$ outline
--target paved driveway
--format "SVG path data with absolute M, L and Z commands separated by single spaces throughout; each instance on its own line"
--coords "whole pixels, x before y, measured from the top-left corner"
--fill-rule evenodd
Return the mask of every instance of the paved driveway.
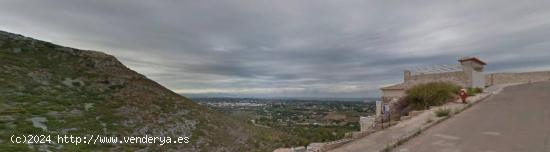
M 539 82 L 508 87 L 498 94 L 493 96 L 488 99 L 437 125 L 425 131 L 420 135 L 412 139 L 400 146 L 395 148 L 394 151 L 401 152 L 510 152 L 550 152 L 550 82 Z

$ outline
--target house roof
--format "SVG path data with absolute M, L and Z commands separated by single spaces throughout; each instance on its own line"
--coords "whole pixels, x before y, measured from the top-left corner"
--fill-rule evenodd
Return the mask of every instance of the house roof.
M 404 83 L 399 83 L 401 84 L 397 84 L 384 87 L 380 88 L 382 90 L 402 90 L 406 89 L 406 86 L 408 86 Z
M 463 57 L 458 60 L 460 63 L 467 61 L 470 61 L 471 60 L 479 63 L 483 65 L 487 65 L 486 64 L 485 62 L 480 60 L 479 58 L 475 57 Z

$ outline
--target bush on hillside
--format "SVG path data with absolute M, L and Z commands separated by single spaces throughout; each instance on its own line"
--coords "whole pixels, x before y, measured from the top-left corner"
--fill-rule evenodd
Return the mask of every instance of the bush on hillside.
M 412 108 L 417 110 L 426 109 L 430 106 L 436 106 L 444 104 L 450 100 L 455 98 L 460 88 L 460 86 L 451 83 L 445 82 L 430 82 L 432 83 L 421 84 L 414 86 L 406 91 L 406 95 L 407 93 L 406 99 L 409 103 Z
M 474 88 L 467 88 L 467 92 L 468 96 L 473 96 L 479 93 L 482 93 L 483 91 L 483 89 L 481 88 L 476 87 Z
M 406 99 L 405 97 L 405 99 L 401 99 L 397 101 L 394 105 L 392 105 L 395 109 L 395 113 L 399 115 L 396 116 L 407 116 L 411 110 L 411 107 Z
M 442 109 L 437 109 L 435 112 L 436 116 L 439 117 L 445 117 L 450 115 L 451 113 L 451 109 L 445 108 L 440 108 Z

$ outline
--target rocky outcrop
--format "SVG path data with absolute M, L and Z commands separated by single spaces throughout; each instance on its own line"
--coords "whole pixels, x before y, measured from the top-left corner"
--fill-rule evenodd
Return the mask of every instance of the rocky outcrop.
M 127 136 L 190 137 L 190 144 L 168 144 L 161 146 L 157 144 L 118 144 L 88 145 L 80 147 L 74 147 L 74 145 L 50 144 L 37 145 L 15 144 L 0 140 L 0 151 L 26 151 L 33 150 L 56 151 L 269 151 L 281 146 L 282 141 L 291 141 L 293 137 L 268 129 L 255 127 L 245 122 L 238 121 L 207 109 L 149 79 L 125 66 L 113 56 L 101 52 L 81 50 L 57 45 L 11 33 L 0 31 L 0 117 L 0 134 L 0 139 L 8 139 L 13 134 L 70 134 L 76 136 L 100 135 L 107 136 Z

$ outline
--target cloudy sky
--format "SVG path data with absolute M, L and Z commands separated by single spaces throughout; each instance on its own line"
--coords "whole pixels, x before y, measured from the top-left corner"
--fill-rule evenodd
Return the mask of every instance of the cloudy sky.
M 156 0 L 152 1 L 128 0 L 90 1 L 56 0 L 0 0 L 0 30 L 16 33 L 76 48 L 102 51 L 114 55 L 127 66 L 179 93 L 245 96 L 294 97 L 376 97 L 379 93 L 379 87 L 402 81 L 402 70 L 411 67 L 438 64 L 457 64 L 456 59 L 462 56 L 477 56 L 488 62 L 487 72 L 543 70 L 550 70 L 550 1 L 484 0 L 441 1 L 341 0 L 246 0 Z

